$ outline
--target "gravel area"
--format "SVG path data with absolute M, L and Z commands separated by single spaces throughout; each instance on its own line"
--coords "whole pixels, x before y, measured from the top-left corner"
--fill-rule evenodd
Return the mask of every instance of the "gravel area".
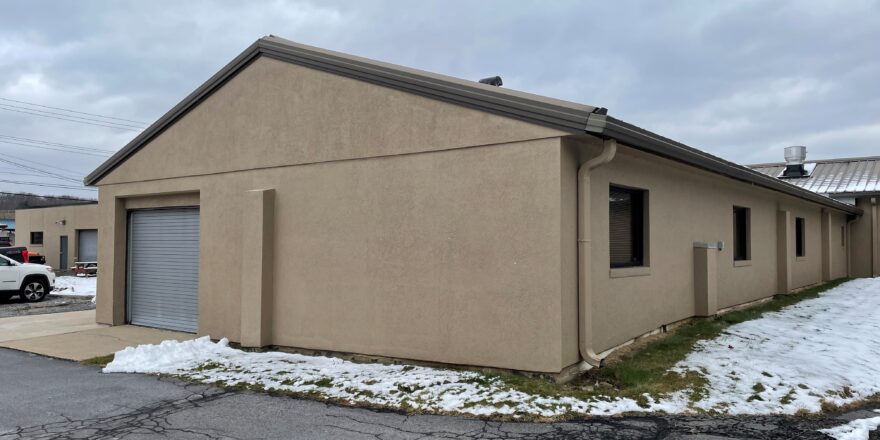
M 0 318 L 19 316 L 66 312 L 80 311 L 94 309 L 95 305 L 92 301 L 92 297 L 70 296 L 58 295 L 50 294 L 45 300 L 35 303 L 28 303 L 21 300 L 17 296 L 5 301 L 0 300 Z

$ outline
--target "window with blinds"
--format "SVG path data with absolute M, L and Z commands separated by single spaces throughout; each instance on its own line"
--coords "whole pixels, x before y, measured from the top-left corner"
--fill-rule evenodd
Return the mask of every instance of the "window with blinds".
M 805 242 L 805 219 L 800 217 L 796 217 L 795 221 L 796 243 L 796 257 L 803 257 L 806 255 Z
M 750 208 L 736 207 L 733 207 L 733 225 L 734 237 L 733 241 L 734 247 L 734 260 L 739 261 L 750 260 L 750 232 L 749 228 L 750 216 Z
M 611 186 L 609 198 L 610 203 L 609 216 L 610 264 L 612 268 L 621 267 L 644 266 L 644 257 L 645 191 Z

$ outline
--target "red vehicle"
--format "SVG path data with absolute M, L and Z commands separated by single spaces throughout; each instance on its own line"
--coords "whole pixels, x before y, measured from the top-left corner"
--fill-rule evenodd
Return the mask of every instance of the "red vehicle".
M 20 263 L 26 263 L 30 262 L 29 257 L 29 253 L 26 247 L 2 247 L 0 250 L 0 254 Z

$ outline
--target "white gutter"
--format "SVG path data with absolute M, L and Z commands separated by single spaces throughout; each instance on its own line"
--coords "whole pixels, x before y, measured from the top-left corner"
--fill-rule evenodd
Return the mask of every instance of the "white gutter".
M 594 351 L 591 325 L 592 303 L 591 281 L 588 276 L 591 269 L 591 257 L 590 186 L 591 170 L 608 163 L 616 156 L 617 144 L 616 139 L 606 139 L 601 154 L 584 163 L 579 167 L 577 176 L 578 184 L 578 332 L 579 350 L 582 360 L 592 366 L 602 366 L 603 360 Z

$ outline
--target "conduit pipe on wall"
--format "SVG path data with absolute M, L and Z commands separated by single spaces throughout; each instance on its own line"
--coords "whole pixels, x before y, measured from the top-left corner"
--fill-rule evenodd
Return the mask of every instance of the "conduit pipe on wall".
M 602 366 L 603 360 L 594 351 L 593 347 L 592 322 L 592 300 L 591 281 L 589 277 L 591 265 L 590 179 L 592 170 L 611 161 L 615 156 L 617 148 L 617 142 L 613 139 L 605 139 L 602 152 L 597 156 L 587 161 L 580 166 L 577 173 L 578 187 L 577 195 L 578 199 L 578 338 L 580 355 L 583 361 L 592 366 Z

